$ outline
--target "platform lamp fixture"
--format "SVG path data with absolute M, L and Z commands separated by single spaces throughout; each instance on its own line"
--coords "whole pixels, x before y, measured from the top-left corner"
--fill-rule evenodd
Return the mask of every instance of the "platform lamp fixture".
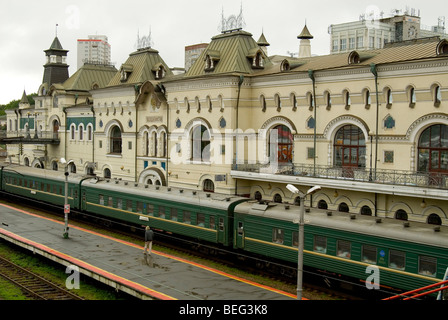
M 64 186 L 65 186 L 64 201 L 64 217 L 65 223 L 63 237 L 68 240 L 69 234 L 68 219 L 68 215 L 70 211 L 70 206 L 68 203 L 68 177 L 69 173 L 68 170 L 68 166 L 71 161 L 67 162 L 65 158 L 61 158 L 59 162 L 65 166 L 64 173 L 65 177 L 65 181 Z
M 293 193 L 298 195 L 300 198 L 300 213 L 299 222 L 298 245 L 298 258 L 297 281 L 297 300 L 302 300 L 303 282 L 303 263 L 304 241 L 304 216 L 305 210 L 304 203 L 307 195 L 313 194 L 322 188 L 319 186 L 315 186 L 311 188 L 305 193 L 302 192 L 294 186 L 289 184 L 285 187 Z

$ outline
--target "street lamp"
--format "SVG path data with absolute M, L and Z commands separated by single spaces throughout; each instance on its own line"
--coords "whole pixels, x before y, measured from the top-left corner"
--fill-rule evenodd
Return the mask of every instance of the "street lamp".
M 298 259 L 297 282 L 297 300 L 302 300 L 303 282 L 303 262 L 304 240 L 304 215 L 305 211 L 304 202 L 307 195 L 312 194 L 320 190 L 322 188 L 319 186 L 315 186 L 311 188 L 305 193 L 302 192 L 294 186 L 289 184 L 285 187 L 294 194 L 298 194 L 300 198 L 300 214 L 299 223 L 298 246 Z
M 68 169 L 68 163 L 65 158 L 61 158 L 60 161 L 61 164 L 65 165 L 65 173 L 64 171 L 65 179 L 65 184 L 64 182 L 65 187 L 64 206 L 64 216 L 65 224 L 63 236 L 67 240 L 69 236 L 68 232 L 69 230 L 68 223 L 68 213 L 70 212 L 70 208 L 68 202 L 68 174 L 69 176 Z

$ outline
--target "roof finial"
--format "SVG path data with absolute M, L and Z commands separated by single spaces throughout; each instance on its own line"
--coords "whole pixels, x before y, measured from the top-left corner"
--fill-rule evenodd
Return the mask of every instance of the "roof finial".
M 56 24 L 55 29 L 55 37 L 57 37 L 57 35 L 58 29 L 57 31 L 58 27 L 58 24 Z

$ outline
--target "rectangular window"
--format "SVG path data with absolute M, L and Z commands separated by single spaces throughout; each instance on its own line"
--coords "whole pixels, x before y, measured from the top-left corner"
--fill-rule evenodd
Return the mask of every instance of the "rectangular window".
M 99 140 L 99 147 L 101 150 L 102 146 L 102 140 Z
M 198 213 L 197 216 L 197 225 L 201 227 L 204 227 L 205 225 L 205 215 L 202 213 Z
M 183 222 L 189 224 L 191 223 L 191 213 L 188 211 L 183 211 Z
M 323 236 L 314 236 L 314 251 L 316 252 L 323 253 L 325 254 L 327 250 L 327 238 Z
M 343 51 L 347 49 L 347 39 L 341 39 L 340 42 L 340 50 Z
M 384 151 L 384 163 L 394 163 L 394 151 Z
M 123 199 L 119 198 L 117 200 L 117 207 L 118 209 L 122 209 L 123 205 L 122 207 L 122 200 Z
M 299 244 L 298 237 L 298 232 L 296 231 L 294 231 L 292 235 L 292 241 L 293 247 L 297 247 L 298 249 L 298 242 Z
M 224 223 L 224 218 L 220 217 L 219 220 L 219 231 L 224 231 L 225 228 Z
M 166 217 L 166 213 L 165 206 L 159 206 L 159 217 L 164 218 Z
M 137 213 L 143 213 L 143 203 L 139 201 L 137 201 Z
M 400 270 L 405 270 L 405 252 L 394 250 L 390 250 L 389 253 L 389 267 Z
M 243 222 L 238 222 L 238 234 L 239 236 L 243 236 L 244 234 L 244 229 Z M 221 220 L 220 221 L 220 229 L 221 227 Z M 223 218 L 219 218 L 221 219 Z
M 209 228 L 215 230 L 216 226 L 215 225 L 215 216 L 209 216 Z
M 171 208 L 171 220 L 176 221 L 178 221 L 178 213 L 176 208 Z
M 113 207 L 113 198 L 114 197 L 110 196 L 108 198 L 108 205 L 109 207 Z
M 307 158 L 309 159 L 313 159 L 314 157 L 315 151 L 314 153 L 314 148 L 308 147 L 307 150 Z
M 154 209 L 154 205 L 149 203 L 148 203 L 146 207 L 147 209 L 147 214 L 149 215 L 153 215 Z
M 355 43 L 356 41 L 354 37 L 353 38 L 349 38 L 349 49 L 355 49 Z
M 284 233 L 282 229 L 278 228 L 273 228 L 272 237 L 272 242 L 278 244 L 283 244 L 284 242 Z
M 349 241 L 339 240 L 337 242 L 337 256 L 340 257 L 350 259 L 351 255 L 351 244 Z
M 419 256 L 419 274 L 434 277 L 436 277 L 437 273 L 437 259 L 433 257 L 425 256 Z
M 336 39 L 337 40 L 333 40 L 332 52 L 333 51 L 338 51 L 339 47 L 338 49 L 338 40 Z
M 126 205 L 127 211 L 132 211 L 132 201 L 130 200 L 126 200 Z
M 377 254 L 376 247 L 365 245 L 362 248 L 362 261 L 365 262 L 373 264 L 376 264 L 377 260 Z
M 364 47 L 364 41 L 363 36 L 358 36 L 357 39 L 357 48 L 360 49 Z
M 99 197 L 99 203 L 100 205 L 104 205 L 104 196 L 100 194 Z

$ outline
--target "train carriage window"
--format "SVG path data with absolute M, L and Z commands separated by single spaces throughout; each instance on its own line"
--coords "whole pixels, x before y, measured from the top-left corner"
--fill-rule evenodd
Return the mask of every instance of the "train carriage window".
M 278 228 L 273 228 L 272 237 L 272 242 L 278 244 L 283 244 L 284 242 L 284 233 L 282 229 Z
M 165 219 L 166 215 L 166 210 L 165 206 L 159 206 L 159 217 Z
M 376 247 L 371 246 L 367 245 L 363 245 L 362 250 L 362 261 L 365 262 L 373 264 L 376 264 L 377 260 L 377 251 Z
M 219 220 L 219 231 L 224 231 L 225 227 L 224 226 L 224 218 L 220 217 Z M 242 226 L 242 223 L 241 224 Z
M 337 256 L 340 257 L 350 259 L 351 255 L 351 243 L 348 241 L 342 240 L 338 240 L 337 243 Z
M 132 202 L 131 200 L 126 200 L 126 205 L 127 211 L 131 211 L 131 212 L 133 211 L 133 207 Z
M 197 216 L 197 225 L 201 227 L 204 227 L 205 225 L 205 215 L 202 213 L 198 213 Z
M 292 239 L 293 237 L 292 241 L 293 247 L 297 247 L 298 249 L 298 232 L 296 231 L 294 231 L 292 235 Z
M 433 257 L 425 256 L 419 256 L 419 274 L 428 276 L 435 277 L 437 273 L 437 259 Z
M 137 201 L 137 213 L 143 213 L 143 203 L 139 201 Z
M 405 252 L 401 251 L 393 250 L 391 249 L 389 252 L 389 267 L 400 270 L 405 270 Z
M 99 197 L 99 203 L 100 205 L 104 205 L 104 196 L 100 194 Z
M 110 196 L 108 198 L 108 205 L 109 207 L 113 207 L 113 198 L 114 197 Z
M 147 207 L 147 214 L 149 215 L 153 215 L 154 209 L 154 205 L 149 203 L 148 202 L 146 209 Z
M 184 211 L 183 214 L 183 222 L 189 224 L 191 223 L 191 213 L 188 211 Z
M 171 220 L 176 221 L 178 221 L 178 213 L 176 208 L 171 208 Z
M 239 236 L 243 236 L 244 235 L 244 231 L 243 222 L 238 222 L 238 234 Z M 223 218 L 220 218 L 220 230 L 221 228 L 221 223 L 223 224 L 223 222 L 221 222 L 221 219 Z
M 314 236 L 314 250 L 315 252 L 324 253 L 324 255 L 327 251 L 327 238 L 323 236 Z
M 118 209 L 122 209 L 123 208 L 122 203 L 123 200 L 120 198 L 118 198 L 117 201 L 117 207 Z
M 216 226 L 215 225 L 215 216 L 210 216 L 209 219 L 209 228 L 215 230 Z

